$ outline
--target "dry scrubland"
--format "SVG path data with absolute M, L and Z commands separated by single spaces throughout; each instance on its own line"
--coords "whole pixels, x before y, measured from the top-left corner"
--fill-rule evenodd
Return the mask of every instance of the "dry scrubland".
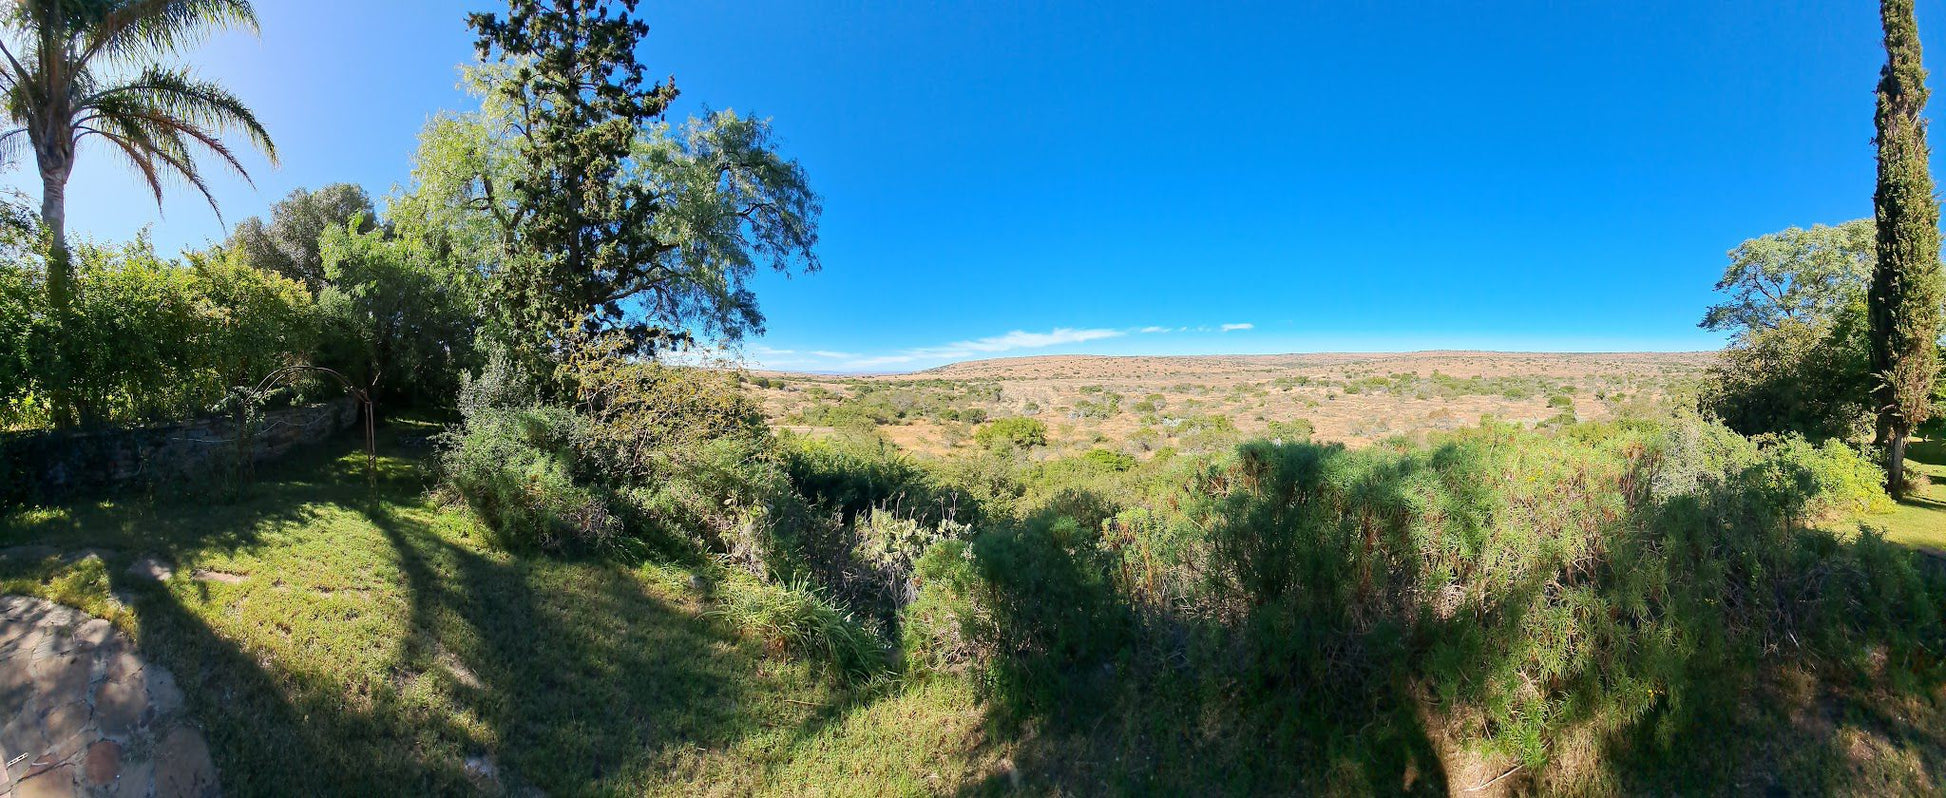
M 1484 416 L 1532 426 L 1562 420 L 1569 411 L 1579 420 L 1600 420 L 1653 405 L 1695 381 L 1715 353 L 1624 353 L 1572 354 L 1437 351 L 1393 354 L 1311 354 L 1158 357 L 1052 356 L 972 361 L 909 374 L 849 376 L 756 371 L 753 376 L 768 414 L 779 427 L 817 435 L 868 422 L 907 450 L 937 454 L 972 445 L 970 432 L 981 419 L 1032 416 L 1047 424 L 1051 451 L 1113 447 L 1141 457 L 1160 448 L 1205 449 L 1221 446 L 1239 436 L 1275 435 L 1308 422 L 1314 439 L 1359 447 L 1392 437 L 1476 425 Z

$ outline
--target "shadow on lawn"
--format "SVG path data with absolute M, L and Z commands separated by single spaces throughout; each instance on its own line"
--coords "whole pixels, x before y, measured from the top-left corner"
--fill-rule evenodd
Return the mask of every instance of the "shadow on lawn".
M 593 790 L 693 746 L 720 746 L 754 725 L 747 712 L 750 661 L 727 654 L 734 644 L 707 621 L 646 593 L 638 582 L 617 568 L 550 559 L 490 555 L 457 545 L 414 519 L 375 505 L 369 515 L 398 552 L 410 595 L 413 636 L 404 642 L 402 660 L 410 668 L 442 672 L 463 708 L 487 727 L 466 755 L 490 757 L 501 768 L 506 786 L 534 786 L 550 792 L 578 793 Z
M 0 542 L 44 545 L 65 552 L 86 548 L 112 548 L 106 588 L 127 598 L 141 654 L 175 672 L 231 794 L 443 794 L 540 788 L 556 795 L 601 791 L 666 776 L 671 762 L 769 728 L 824 724 L 832 715 L 765 717 L 750 691 L 772 687 L 772 667 L 714 620 L 656 597 L 632 573 L 611 564 L 506 555 L 465 545 L 421 499 L 426 476 L 411 458 L 383 456 L 377 488 L 367 487 L 363 455 L 342 441 L 280 464 L 235 502 L 91 502 L 7 516 Z M 261 578 L 217 594 L 205 581 L 154 582 L 128 575 L 124 568 L 137 556 L 156 555 L 186 571 L 215 554 L 290 554 L 283 547 L 310 545 L 353 582 L 333 601 L 283 564 L 274 587 Z M 279 632 L 247 625 L 242 637 L 211 625 L 275 623 L 286 636 L 320 635 L 339 646 L 381 629 L 372 642 L 391 649 L 356 664 L 286 651 L 292 662 L 272 668 L 276 651 L 252 652 L 249 635 Z M 304 620 L 245 613 L 243 602 L 283 602 Z M 0 577 L 30 573 L 68 567 L 51 560 L 29 566 L 0 563 Z M 359 535 L 347 541 L 315 539 L 330 534 Z

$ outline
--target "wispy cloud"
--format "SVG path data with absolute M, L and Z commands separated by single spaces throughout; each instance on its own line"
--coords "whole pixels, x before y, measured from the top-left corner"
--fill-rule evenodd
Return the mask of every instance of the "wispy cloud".
M 1229 332 L 1255 329 L 1252 323 L 1231 323 L 1218 326 L 1174 326 L 1152 325 L 1120 329 L 1062 327 L 1042 332 L 1015 330 L 999 335 L 957 341 L 940 345 L 908 348 L 882 354 L 867 354 L 830 350 L 795 350 L 753 345 L 746 351 L 762 365 L 773 368 L 796 368 L 825 371 L 862 371 L 900 367 L 918 367 L 1123 337 L 1132 334 L 1161 334 Z

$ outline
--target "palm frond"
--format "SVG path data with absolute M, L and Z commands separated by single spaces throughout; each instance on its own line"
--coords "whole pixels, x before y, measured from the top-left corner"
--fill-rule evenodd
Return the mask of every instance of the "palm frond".
M 278 162 L 275 145 L 254 113 L 240 99 L 216 82 L 199 79 L 187 70 L 151 66 L 130 81 L 95 92 L 77 103 L 77 108 L 102 113 L 134 113 L 172 118 L 190 127 L 210 130 L 216 133 L 239 132 L 246 134 L 274 165 Z M 227 159 L 240 173 L 243 167 L 232 158 Z M 212 148 L 227 154 L 227 150 L 212 144 Z
M 107 119 L 100 120 L 102 126 L 89 125 L 84 128 L 85 133 L 95 135 L 111 143 L 142 175 L 160 206 L 163 198 L 165 174 L 182 180 L 200 193 L 221 219 L 220 207 L 191 155 L 190 141 L 194 138 L 177 128 L 148 123 L 144 120 L 127 118 Z
M 232 27 L 244 28 L 254 34 L 259 30 L 256 14 L 250 0 L 124 0 L 109 3 L 97 19 L 89 20 L 81 30 L 77 49 L 82 55 L 78 60 L 85 64 L 100 56 L 120 60 L 146 59 L 169 54 L 203 43 L 216 31 Z M 32 2 L 47 2 L 51 0 L 28 0 Z

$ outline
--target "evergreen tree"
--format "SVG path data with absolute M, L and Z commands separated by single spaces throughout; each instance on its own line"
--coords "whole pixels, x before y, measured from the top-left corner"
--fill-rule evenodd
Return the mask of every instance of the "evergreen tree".
M 1881 0 L 1887 62 L 1878 85 L 1876 119 L 1878 166 L 1875 199 L 1877 260 L 1868 297 L 1878 441 L 1885 446 L 1888 491 L 1898 498 L 1905 491 L 1903 463 L 1907 441 L 1914 427 L 1928 419 L 1933 383 L 1938 367 L 1937 343 L 1941 311 L 1939 213 L 1929 172 L 1923 112 L 1928 96 L 1912 0 Z
M 635 54 L 649 27 L 633 16 L 637 0 L 511 0 L 507 15 L 472 14 L 468 21 L 478 34 L 477 47 L 482 60 L 497 57 L 510 66 L 493 90 L 513 118 L 517 158 L 505 185 L 494 185 L 495 175 L 484 175 L 483 192 L 502 229 L 506 258 L 494 286 L 504 334 L 518 355 L 533 356 L 552 348 L 549 342 L 568 324 L 627 329 L 645 344 L 655 334 L 639 324 L 626 324 L 622 304 L 655 287 L 661 243 L 654 232 L 657 198 L 646 183 L 629 179 L 627 166 L 640 129 L 661 117 L 678 92 L 672 81 L 651 84 Z

